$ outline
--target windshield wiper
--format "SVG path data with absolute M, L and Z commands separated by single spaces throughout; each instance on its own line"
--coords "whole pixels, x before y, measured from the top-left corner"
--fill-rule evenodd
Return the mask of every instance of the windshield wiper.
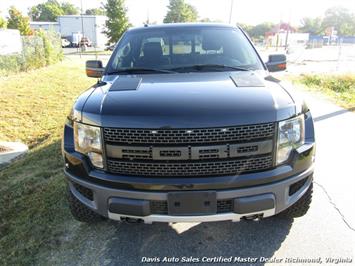
M 168 70 L 177 71 L 183 70 L 181 71 L 198 70 L 196 71 L 209 69 L 214 70 L 225 70 L 230 69 L 228 70 L 243 71 L 250 71 L 250 69 L 239 67 L 226 65 L 218 64 L 198 64 L 194 65 L 190 65 L 173 68 L 172 68 Z
M 124 73 L 131 74 L 157 73 L 176 73 L 175 71 L 163 69 L 149 68 L 122 68 L 114 71 L 108 72 L 107 75 L 115 75 Z

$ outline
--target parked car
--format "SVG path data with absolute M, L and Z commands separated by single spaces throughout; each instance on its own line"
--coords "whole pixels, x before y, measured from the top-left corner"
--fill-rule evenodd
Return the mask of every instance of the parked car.
M 63 48 L 68 47 L 69 47 L 71 46 L 71 42 L 66 39 L 62 38 L 61 40 L 62 46 Z
M 113 51 L 115 49 L 116 45 L 117 44 L 113 44 L 108 46 L 104 49 L 107 51 Z
M 200 222 L 248 219 L 253 220 L 280 214 L 292 217 L 305 215 L 311 203 L 315 149 L 314 127 L 311 113 L 307 105 L 297 97 L 292 89 L 269 73 L 286 69 L 286 56 L 282 54 L 271 55 L 265 64 L 251 42 L 241 28 L 217 24 L 198 24 L 169 24 L 130 29 L 123 35 L 106 66 L 100 61 L 86 61 L 86 74 L 99 80 L 91 88 L 78 97 L 65 124 L 62 148 L 65 164 L 65 173 L 69 186 L 68 201 L 73 216 L 80 221 L 93 222 L 105 217 L 116 220 L 142 221 L 146 223 L 159 222 Z
M 80 41 L 79 46 L 83 46 L 90 47 L 92 46 L 92 43 L 89 38 L 86 37 L 82 37 Z

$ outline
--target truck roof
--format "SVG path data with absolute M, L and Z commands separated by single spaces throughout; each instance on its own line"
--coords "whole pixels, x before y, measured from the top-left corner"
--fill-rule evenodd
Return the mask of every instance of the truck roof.
M 159 29 L 163 29 L 161 30 L 168 29 L 172 29 L 193 28 L 236 28 L 235 26 L 227 24 L 219 23 L 167 23 L 165 24 L 151 25 L 147 25 L 143 26 L 130 28 L 128 31 L 130 32 L 137 31 L 142 31 L 140 30 L 148 31 L 152 29 L 156 30 Z

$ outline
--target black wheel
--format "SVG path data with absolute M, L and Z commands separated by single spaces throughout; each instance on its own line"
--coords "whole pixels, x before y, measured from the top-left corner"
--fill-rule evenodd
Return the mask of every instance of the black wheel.
M 295 218 L 304 216 L 307 212 L 309 210 L 312 199 L 313 189 L 313 184 L 312 182 L 310 186 L 304 195 L 294 204 L 279 214 L 280 216 L 284 217 Z
M 72 216 L 77 220 L 81 222 L 90 223 L 96 223 L 105 219 L 101 216 L 90 209 L 80 202 L 72 193 L 68 187 L 68 198 L 69 206 Z

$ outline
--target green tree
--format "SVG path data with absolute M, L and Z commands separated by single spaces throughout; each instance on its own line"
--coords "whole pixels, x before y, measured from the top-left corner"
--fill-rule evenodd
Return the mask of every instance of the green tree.
M 109 40 L 108 43 L 115 43 L 119 40 L 123 33 L 127 30 L 130 25 L 127 15 L 127 10 L 125 6 L 125 1 L 123 0 L 107 0 L 107 2 L 104 6 L 106 13 L 106 14 L 108 18 L 105 23 L 107 30 L 103 32 L 107 35 L 107 36 Z
M 355 33 L 355 15 L 348 10 L 348 9 L 341 7 L 334 7 L 327 10 L 326 10 L 324 19 L 323 20 L 322 27 L 325 29 L 329 27 L 334 27 L 337 31 L 339 36 L 354 35 Z
M 266 33 L 270 31 L 275 25 L 273 23 L 269 22 L 263 22 L 265 23 L 258 24 L 250 28 L 249 31 L 247 31 L 250 37 L 256 39 L 263 39 Z
M 87 9 L 85 12 L 86 15 L 104 15 L 106 14 L 104 9 L 100 7 L 101 8 L 97 8 Z
M 21 35 L 32 35 L 32 31 L 30 27 L 29 20 L 29 18 L 22 15 L 20 11 L 19 11 L 13 6 L 9 8 L 8 14 L 9 12 L 8 22 L 6 23 L 8 23 L 7 27 L 10 29 L 17 29 L 19 30 Z
M 3 17 L 2 18 L 0 14 L 0 29 L 8 27 L 7 26 L 7 22 Z
M 210 18 L 206 17 L 207 18 L 203 18 L 199 20 L 199 22 L 203 22 L 208 23 L 213 22 Z
M 56 0 L 48 0 L 47 2 L 40 4 L 37 5 L 30 8 L 29 15 L 32 19 L 34 21 L 56 21 L 58 16 L 65 15 L 74 15 L 79 14 L 79 9 L 69 2 L 64 2 L 61 4 Z
M 170 0 L 168 8 L 168 11 L 164 19 L 164 23 L 168 23 L 187 22 L 193 22 L 197 21 L 198 17 L 198 13 L 195 7 L 184 2 L 186 1 L 183 0 Z
M 79 8 L 75 6 L 69 2 L 64 2 L 61 4 L 61 8 L 62 10 L 64 15 L 78 15 L 79 13 Z
M 254 26 L 247 24 L 241 23 L 236 24 L 243 29 L 247 34 L 248 32 L 249 37 L 250 36 L 250 32 L 253 28 Z
M 223 21 L 216 19 L 211 19 L 207 17 L 205 18 L 203 18 L 199 20 L 199 22 L 210 23 L 220 23 Z
M 61 6 L 58 1 L 54 0 L 48 0 L 48 1 L 42 4 L 37 4 L 39 5 L 33 6 L 30 10 L 29 15 L 32 19 L 34 21 L 56 21 L 57 17 L 63 15 L 64 15 L 63 8 L 62 10 Z
M 321 34 L 324 30 L 324 28 L 322 26 L 322 19 L 319 17 L 314 18 L 306 17 L 301 20 L 301 22 L 302 26 L 299 29 L 300 32 L 309 33 L 312 35 L 316 35 Z

